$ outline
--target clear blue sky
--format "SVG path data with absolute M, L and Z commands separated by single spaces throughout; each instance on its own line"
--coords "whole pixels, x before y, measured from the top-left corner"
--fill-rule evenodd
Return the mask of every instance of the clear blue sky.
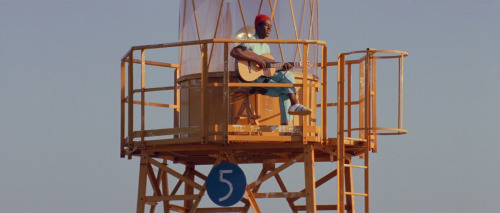
M 128 160 L 119 158 L 119 60 L 131 46 L 177 41 L 178 1 L 107 0 L 103 1 L 28 1 L 0 0 L 0 211 L 17 213 L 79 212 L 135 212 L 137 191 L 138 159 Z M 329 48 L 329 60 L 334 62 L 337 53 L 368 48 L 405 50 L 411 55 L 405 60 L 405 96 L 404 127 L 409 131 L 408 135 L 379 137 L 379 153 L 371 155 L 371 212 L 498 212 L 498 200 L 500 196 L 500 144 L 496 134 L 500 125 L 499 67 L 500 51 L 500 1 L 387 1 L 334 1 L 320 0 L 320 39 L 325 40 Z

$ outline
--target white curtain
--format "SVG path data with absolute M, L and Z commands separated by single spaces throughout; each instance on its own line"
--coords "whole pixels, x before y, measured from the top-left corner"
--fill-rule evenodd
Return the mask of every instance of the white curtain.
M 234 38 L 236 31 L 244 26 L 243 20 L 247 26 L 254 26 L 254 17 L 259 13 L 271 16 L 271 10 L 275 0 L 271 0 L 271 6 L 268 0 L 263 0 L 261 5 L 261 1 L 255 0 L 241 0 L 241 8 L 243 8 L 243 14 L 241 14 L 238 0 L 225 0 L 222 7 L 222 13 L 220 13 L 222 0 L 180 0 L 179 23 L 179 41 L 191 41 L 216 38 Z M 317 17 L 318 5 L 317 0 L 292 0 L 293 13 L 295 17 L 295 26 L 293 20 L 291 7 L 289 1 L 278 1 L 276 5 L 276 9 L 274 14 L 273 29 L 270 39 L 293 39 L 297 38 L 307 40 L 318 40 L 318 22 Z M 182 75 L 196 74 L 201 72 L 201 50 L 199 45 L 184 46 L 179 52 L 180 62 L 182 66 Z M 303 51 L 302 46 L 284 44 L 280 46 L 276 44 L 271 44 L 271 52 L 277 61 L 301 61 L 301 56 Z M 208 45 L 208 51 L 210 64 L 209 72 L 222 72 L 224 69 L 224 59 L 223 44 Z M 315 45 L 310 45 L 308 60 L 316 64 L 318 55 L 318 47 Z M 234 70 L 233 58 L 229 57 L 229 71 Z M 219 13 L 221 14 L 221 19 L 217 28 L 217 24 Z M 316 70 L 314 67 L 308 71 L 315 74 Z M 229 48 L 230 51 L 234 45 L 233 43 Z M 301 71 L 299 68 L 293 71 Z M 311 24 L 311 16 L 313 20 Z

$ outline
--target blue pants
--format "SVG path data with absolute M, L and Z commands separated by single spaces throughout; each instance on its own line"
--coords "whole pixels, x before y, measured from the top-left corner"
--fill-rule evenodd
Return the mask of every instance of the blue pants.
M 292 93 L 296 93 L 296 89 L 293 87 L 267 87 L 267 95 L 273 97 L 279 97 L 280 110 L 281 116 L 281 123 L 287 123 L 293 119 L 293 116 L 288 114 L 288 109 L 291 104 L 290 97 L 289 99 L 288 94 Z M 292 72 L 282 71 L 278 71 L 269 79 L 268 83 L 295 83 L 295 77 Z M 267 78 L 261 77 L 254 81 L 254 83 L 262 83 Z

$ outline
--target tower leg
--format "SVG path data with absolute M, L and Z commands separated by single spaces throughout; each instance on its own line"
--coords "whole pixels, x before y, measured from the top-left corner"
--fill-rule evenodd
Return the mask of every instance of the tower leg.
M 169 191 L 168 182 L 168 177 L 167 173 L 163 170 L 159 170 L 161 171 L 161 180 L 163 195 L 168 195 Z M 167 201 L 163 201 L 164 213 L 170 213 L 170 201 L 166 200 Z M 164 159 L 163 163 L 166 167 L 167 165 L 167 161 L 165 160 Z
M 188 163 L 187 165 L 186 163 L 186 168 L 185 177 L 189 179 L 194 181 L 194 172 L 193 172 L 195 168 L 194 164 Z M 189 184 L 185 184 L 185 195 L 193 195 L 194 193 L 194 188 Z M 184 207 L 187 209 L 191 209 L 193 206 L 193 200 L 184 200 Z
M 146 200 L 145 198 L 146 194 L 147 178 L 147 171 L 148 169 L 149 157 L 148 155 L 143 149 L 141 153 L 140 170 L 139 175 L 138 194 L 137 209 L 137 213 L 144 213 L 145 209 Z
M 306 199 L 306 212 L 309 213 L 315 213 L 317 209 L 316 208 L 316 199 L 315 194 L 316 196 L 315 187 L 316 189 L 315 182 L 315 175 L 314 164 L 315 160 L 314 153 L 314 149 L 313 145 L 311 145 L 307 144 L 304 150 L 305 155 L 304 158 L 305 179 Z

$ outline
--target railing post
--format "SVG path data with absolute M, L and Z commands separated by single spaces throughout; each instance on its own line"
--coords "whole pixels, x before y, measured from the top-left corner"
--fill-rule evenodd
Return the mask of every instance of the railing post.
M 145 49 L 142 49 L 141 52 L 141 141 L 144 145 L 145 143 L 145 133 L 144 135 L 145 127 L 145 77 L 146 79 L 145 72 Z
M 376 57 L 372 57 L 374 56 L 373 54 L 371 58 L 372 64 L 371 63 L 372 83 L 372 112 L 371 116 L 372 122 L 372 127 L 373 129 L 371 137 L 373 146 L 373 152 L 377 153 L 377 61 Z
M 202 57 L 202 62 L 201 83 L 201 119 L 202 143 L 207 143 L 207 127 L 208 129 L 207 120 L 208 115 L 207 112 L 207 92 L 208 64 L 208 60 L 207 45 L 208 44 L 205 43 L 201 44 L 202 53 L 201 51 Z
M 224 142 L 229 143 L 228 138 L 228 129 L 230 113 L 229 111 L 230 107 L 229 105 L 230 97 L 229 99 L 230 94 L 229 81 L 229 67 L 228 69 L 229 63 L 228 65 L 229 49 L 228 44 L 226 41 L 224 44 L 224 65 L 223 86 L 223 109 L 225 113 L 224 115 L 223 122 L 223 132 Z
M 122 159 L 125 155 L 125 62 L 126 61 L 122 60 L 121 65 L 121 86 L 120 93 L 121 91 L 120 100 L 120 156 Z
M 323 138 L 322 139 L 323 143 L 327 143 L 327 95 L 328 91 L 327 84 L 327 47 L 324 45 L 322 45 L 322 72 L 321 76 L 322 80 L 322 96 L 321 107 L 322 113 L 321 111 L 322 129 L 322 134 Z
M 338 60 L 338 77 L 337 82 L 338 87 L 337 90 L 338 94 L 337 119 L 337 169 L 338 173 L 337 182 L 337 212 L 345 212 L 345 191 L 344 187 L 345 183 L 344 173 L 345 169 L 344 157 L 345 153 L 344 140 L 344 110 L 345 101 L 344 103 L 345 87 L 345 55 L 339 53 Z
M 399 80 L 398 85 L 399 89 L 398 94 L 398 129 L 403 129 L 403 122 L 402 124 L 403 118 L 403 70 L 404 56 L 402 53 L 401 56 L 399 59 Z
M 365 119 L 366 125 L 365 136 L 366 140 L 364 153 L 363 158 L 364 156 L 364 166 L 366 167 L 364 175 L 364 188 L 365 194 L 369 195 L 369 168 L 368 170 L 369 162 L 369 152 L 370 154 L 372 139 L 371 141 L 373 127 L 372 118 L 373 103 L 372 96 L 373 66 L 373 53 L 368 50 L 365 59 L 365 101 L 366 99 L 365 106 Z M 365 212 L 369 213 L 369 196 L 364 196 L 365 204 Z
M 133 63 L 134 65 L 133 58 L 133 50 L 131 50 L 128 57 L 129 58 L 128 67 L 129 65 L 128 72 L 128 138 L 129 146 L 128 144 L 129 149 L 133 148 L 134 144 L 133 123 L 133 115 L 134 117 L 133 110 L 133 99 L 134 101 L 133 94 Z M 132 157 L 130 153 L 128 157 L 129 159 Z
M 308 54 L 309 46 L 306 42 L 304 45 L 304 58 L 302 72 L 303 72 L 302 87 L 302 92 L 301 103 L 305 105 L 307 107 L 312 107 L 308 102 L 309 95 L 308 82 L 308 65 L 307 67 L 308 61 Z M 306 122 L 310 119 L 308 116 L 301 116 L 302 122 L 302 139 L 304 144 L 308 143 L 307 142 L 308 131 L 308 123 L 310 122 Z

